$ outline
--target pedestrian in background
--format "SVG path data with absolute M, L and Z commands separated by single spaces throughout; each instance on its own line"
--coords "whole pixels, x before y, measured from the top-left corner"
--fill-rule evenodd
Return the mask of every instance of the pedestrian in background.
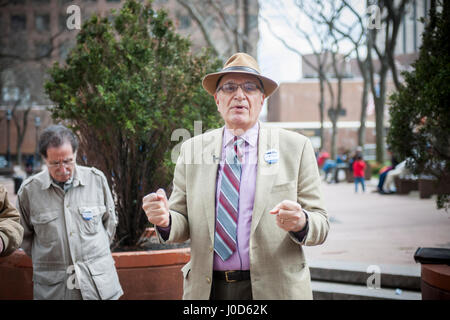
M 362 157 L 361 155 L 357 155 L 356 159 L 353 163 L 353 171 L 355 187 L 355 193 L 359 192 L 358 191 L 358 184 L 361 183 L 363 193 L 364 191 L 365 193 L 365 181 L 364 176 L 366 165 L 364 161 L 363 162 Z

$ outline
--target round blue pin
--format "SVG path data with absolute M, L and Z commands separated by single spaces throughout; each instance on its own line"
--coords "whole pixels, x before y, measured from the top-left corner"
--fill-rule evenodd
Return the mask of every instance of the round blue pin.
M 270 150 L 269 150 L 265 153 L 264 158 L 265 161 L 270 164 L 274 164 L 274 163 L 278 162 L 279 158 L 279 155 L 277 150 L 276 149 L 272 149 Z
M 92 219 L 93 218 L 93 214 L 91 210 L 86 210 L 82 212 L 82 216 L 84 220 L 88 221 Z

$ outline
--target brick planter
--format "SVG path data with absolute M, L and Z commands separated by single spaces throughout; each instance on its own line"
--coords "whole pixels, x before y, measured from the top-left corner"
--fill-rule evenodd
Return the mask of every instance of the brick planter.
M 183 290 L 183 278 L 181 268 L 190 260 L 190 248 L 173 249 L 149 251 L 127 252 L 113 253 L 120 281 L 124 294 L 120 300 L 173 300 L 182 298 Z
M 450 300 L 450 266 L 443 264 L 421 264 L 421 282 L 422 300 Z
M 120 281 L 124 294 L 120 300 L 146 300 L 148 299 L 157 300 L 161 299 L 166 300 L 181 299 L 183 291 L 183 280 L 181 269 L 190 259 L 190 248 L 179 248 L 175 249 L 146 251 L 124 252 L 116 252 L 112 254 L 114 258 Z M 21 250 L 16 250 L 13 254 L 7 257 L 0 258 L 0 300 L 8 299 L 13 300 L 25 300 L 33 298 L 32 269 L 32 264 L 31 259 Z
M 429 179 L 419 179 L 419 183 L 418 186 L 420 198 L 429 198 L 433 195 L 435 195 L 450 194 L 450 181 L 446 180 L 440 181 L 438 185 L 435 180 Z
M 32 270 L 32 260 L 21 250 L 17 250 L 9 256 L 0 258 L 0 300 L 10 299 L 13 300 L 28 300 L 33 298 Z
M 397 192 L 395 193 L 400 194 L 407 194 L 411 191 L 415 191 L 419 189 L 419 183 L 417 179 L 403 179 L 395 176 L 394 180 Z

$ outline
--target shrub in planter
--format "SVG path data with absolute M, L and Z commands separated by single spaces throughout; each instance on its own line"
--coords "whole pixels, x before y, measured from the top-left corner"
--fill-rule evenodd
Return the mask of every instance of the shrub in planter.
M 142 197 L 158 187 L 168 188 L 173 177 L 174 163 L 171 159 L 171 150 L 181 141 L 171 141 L 171 136 L 175 129 L 183 128 L 193 132 L 194 120 L 201 120 L 203 130 L 220 125 L 220 119 L 213 101 L 201 87 L 201 80 L 204 74 L 217 70 L 221 63 L 206 50 L 196 56 L 190 52 L 190 42 L 176 33 L 172 22 L 164 10 L 155 11 L 149 3 L 143 4 L 134 0 L 127 0 L 119 11 L 106 18 L 94 16 L 84 24 L 78 35 L 76 44 L 69 54 L 64 65 L 55 64 L 49 71 L 50 78 L 45 85 L 46 92 L 55 105 L 50 109 L 55 120 L 65 122 L 75 130 L 80 137 L 79 163 L 96 167 L 104 172 L 112 189 L 120 222 L 116 234 L 116 245 L 127 248 L 135 246 L 149 223 L 142 209 Z
M 410 72 L 404 72 L 405 84 L 390 97 L 392 105 L 390 109 L 391 125 L 388 135 L 388 143 L 394 152 L 402 158 L 409 158 L 407 165 L 415 175 L 425 174 L 435 177 L 437 183 L 450 183 L 450 110 L 449 106 L 450 96 L 450 21 L 448 17 L 450 13 L 450 3 L 446 1 L 431 1 L 429 18 L 426 24 L 418 60 L 413 64 L 414 70 Z M 450 194 L 440 194 L 437 199 L 438 208 L 450 208 Z M 442 10 L 436 10 L 437 3 L 441 6 Z

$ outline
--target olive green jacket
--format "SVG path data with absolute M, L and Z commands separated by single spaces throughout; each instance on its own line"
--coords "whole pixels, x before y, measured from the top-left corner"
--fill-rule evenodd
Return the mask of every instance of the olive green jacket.
M 74 173 L 72 187 L 65 192 L 52 181 L 47 169 L 31 177 L 24 181 L 18 193 L 18 203 L 17 207 L 21 216 L 21 223 L 24 228 L 24 239 L 21 247 L 32 258 L 33 266 L 33 289 L 34 299 L 61 299 L 70 300 L 79 298 L 78 289 L 83 300 L 111 300 L 118 299 L 123 293 L 110 249 L 110 244 L 113 239 L 118 221 L 111 192 L 104 174 L 99 170 L 76 165 Z

